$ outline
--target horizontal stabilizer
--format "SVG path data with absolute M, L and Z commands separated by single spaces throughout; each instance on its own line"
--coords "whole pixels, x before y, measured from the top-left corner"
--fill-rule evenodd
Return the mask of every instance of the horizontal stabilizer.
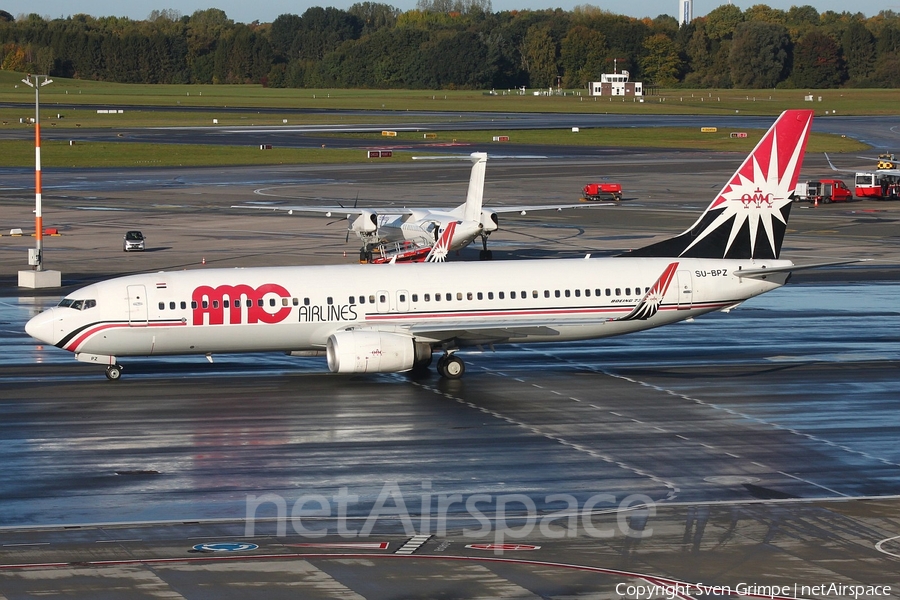
M 770 268 L 750 269 L 740 269 L 732 272 L 735 275 L 742 278 L 763 278 L 768 275 L 780 273 L 790 272 L 850 264 L 862 262 L 867 262 L 873 259 L 846 259 L 844 260 L 802 265 L 790 265 Z

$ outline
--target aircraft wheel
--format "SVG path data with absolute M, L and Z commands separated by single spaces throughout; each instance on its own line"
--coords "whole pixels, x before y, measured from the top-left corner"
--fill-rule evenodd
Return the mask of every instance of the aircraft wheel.
M 450 355 L 441 359 L 438 364 L 438 370 L 440 375 L 445 378 L 453 380 L 461 378 L 465 371 L 465 365 L 463 361 L 454 355 Z
M 118 381 L 121 377 L 121 373 L 122 367 L 119 365 L 109 365 L 106 370 L 106 377 L 111 381 Z
M 492 250 L 481 250 L 479 256 L 480 260 L 484 261 L 491 260 L 492 260 Z

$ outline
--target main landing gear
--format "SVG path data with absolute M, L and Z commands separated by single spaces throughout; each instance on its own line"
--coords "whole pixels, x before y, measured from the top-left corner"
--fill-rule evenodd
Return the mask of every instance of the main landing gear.
M 120 365 L 116 364 L 107 366 L 106 371 L 106 377 L 111 381 L 117 381 L 121 378 L 121 374 L 123 367 Z
M 488 260 L 492 260 L 493 256 L 492 251 L 487 249 L 487 235 L 482 235 L 482 242 L 483 248 L 479 254 L 479 259 L 483 261 Z
M 446 354 L 438 360 L 436 367 L 439 375 L 447 379 L 455 380 L 461 378 L 465 371 L 465 365 L 463 361 L 454 354 Z

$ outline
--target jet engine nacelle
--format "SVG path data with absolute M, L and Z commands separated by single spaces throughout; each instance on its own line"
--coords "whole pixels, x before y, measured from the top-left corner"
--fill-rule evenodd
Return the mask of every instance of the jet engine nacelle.
M 338 331 L 329 337 L 326 344 L 327 363 L 330 371 L 338 373 L 367 373 L 408 371 L 418 364 L 426 365 L 430 363 L 432 350 L 430 344 L 415 341 L 412 337 L 400 334 L 375 331 Z
M 377 214 L 372 211 L 363 211 L 357 218 L 353 220 L 350 226 L 351 230 L 356 232 L 373 233 L 377 230 Z
M 483 209 L 481 213 L 481 223 L 483 226 L 484 233 L 490 233 L 499 229 L 499 219 L 497 213 L 488 209 Z

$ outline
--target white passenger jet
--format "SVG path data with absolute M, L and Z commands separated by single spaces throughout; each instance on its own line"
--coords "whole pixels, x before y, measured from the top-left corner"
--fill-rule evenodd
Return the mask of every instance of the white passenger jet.
M 481 260 L 492 260 L 492 252 L 486 247 L 489 235 L 499 229 L 499 213 L 519 213 L 523 215 L 531 211 L 558 210 L 570 208 L 592 208 L 604 204 L 566 204 L 521 206 L 483 207 L 483 198 L 486 166 L 488 153 L 476 152 L 467 157 L 414 157 L 414 160 L 471 160 L 473 164 L 465 202 L 454 208 L 398 208 L 380 209 L 360 207 L 296 205 L 285 206 L 235 205 L 231 208 L 284 211 L 290 213 L 319 213 L 328 217 L 344 215 L 348 222 L 348 239 L 351 232 L 356 234 L 363 243 L 360 253 L 361 262 L 370 260 L 374 248 L 381 243 L 410 241 L 423 246 L 432 245 L 439 239 L 450 223 L 457 223 L 448 251 L 455 251 L 466 247 L 478 237 L 482 240 Z
M 375 268 L 359 265 L 206 269 L 127 276 L 92 284 L 69 294 L 56 306 L 28 321 L 26 331 L 36 339 L 74 353 L 76 360 L 105 366 L 109 380 L 121 377 L 120 357 L 280 351 L 302 355 L 323 354 L 332 373 L 401 372 L 428 367 L 435 352 L 442 352 L 436 368 L 444 378 L 459 378 L 466 368 L 456 352 L 461 348 L 508 343 L 554 342 L 593 339 L 641 331 L 733 307 L 750 298 L 782 286 L 796 266 L 779 256 L 813 115 L 812 110 L 789 110 L 783 113 L 692 227 L 677 236 L 613 258 L 398 264 Z

